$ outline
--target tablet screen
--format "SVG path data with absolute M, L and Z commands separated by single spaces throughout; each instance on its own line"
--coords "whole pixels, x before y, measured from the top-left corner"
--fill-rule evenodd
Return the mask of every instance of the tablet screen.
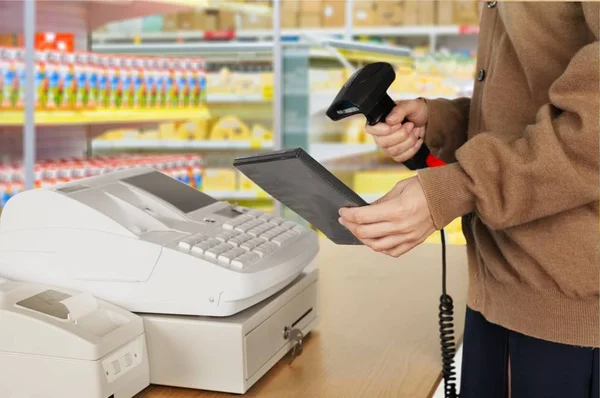
M 236 159 L 234 166 L 269 194 L 313 225 L 332 241 L 338 244 L 362 244 L 349 231 L 338 222 L 340 208 L 345 207 L 363 206 L 367 204 L 363 199 L 301 149 L 286 150 L 266 154 Z

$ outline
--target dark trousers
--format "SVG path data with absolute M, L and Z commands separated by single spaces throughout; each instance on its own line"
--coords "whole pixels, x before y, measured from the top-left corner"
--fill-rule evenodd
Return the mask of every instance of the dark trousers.
M 512 398 L 596 398 L 600 397 L 599 384 L 599 349 L 570 346 L 541 340 L 520 334 L 490 323 L 479 313 L 467 308 L 463 348 L 460 398 L 507 398 L 509 385 L 508 368 L 508 359 L 510 354 L 510 386 Z

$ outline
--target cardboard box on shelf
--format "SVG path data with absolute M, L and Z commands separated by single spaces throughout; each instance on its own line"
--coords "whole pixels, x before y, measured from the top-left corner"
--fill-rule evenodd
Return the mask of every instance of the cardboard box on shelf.
M 202 30 L 209 31 L 215 31 L 219 30 L 219 11 L 217 10 L 206 10 L 204 13 L 203 21 L 204 25 L 202 29 Z
M 178 30 L 178 15 L 174 13 L 170 13 L 172 14 L 167 14 L 164 16 L 163 23 L 163 31 L 166 32 L 174 32 Z
M 194 29 L 195 12 L 191 11 L 187 12 L 182 12 L 177 14 L 177 30 L 184 31 L 189 31 Z
M 282 9 L 281 22 L 281 27 L 285 29 L 297 28 L 299 25 L 299 15 L 294 11 L 290 11 L 284 12 Z
M 403 25 L 411 26 L 418 25 L 419 21 L 419 2 L 410 0 L 402 1 L 403 9 Z
M 436 11 L 435 2 L 431 0 L 422 0 L 418 2 L 418 25 L 434 25 L 436 21 Z
M 270 16 L 266 16 L 250 14 L 243 14 L 242 17 L 242 29 L 251 30 L 268 29 L 272 29 L 272 19 Z
M 300 11 L 301 1 L 299 0 L 285 0 L 281 2 L 281 8 L 282 12 L 286 12 L 291 11 L 297 13 L 301 12 Z
M 354 18 L 353 19 L 353 25 L 357 27 L 371 27 L 377 25 L 377 16 L 374 1 L 367 1 L 359 0 L 354 2 L 353 7 Z
M 219 14 L 219 30 L 224 31 L 226 31 L 235 30 L 236 26 L 236 14 L 232 12 L 226 11 L 220 11 Z
M 377 22 L 377 26 L 395 26 L 402 25 L 403 21 L 403 16 L 404 4 L 399 1 L 384 1 L 377 3 L 376 10 Z
M 453 2 L 454 8 L 454 23 L 461 25 L 475 25 L 479 23 L 479 19 L 480 9 L 478 1 L 472 0 L 456 0 Z
M 299 27 L 304 28 L 314 28 L 321 27 L 321 21 L 322 17 L 321 13 L 301 13 L 299 19 Z
M 436 13 L 437 22 L 435 22 L 439 25 L 450 25 L 454 24 L 454 2 L 451 0 L 438 0 L 436 3 L 437 8 Z
M 324 2 L 322 7 L 323 13 L 322 22 L 322 26 L 328 28 L 342 27 L 345 23 L 346 2 L 338 0 L 330 0 Z
M 307 14 L 315 14 L 320 13 L 322 12 L 323 2 L 320 0 L 303 0 L 301 1 L 300 2 L 300 10 L 302 14 L 306 13 Z M 284 1 L 281 3 L 286 3 L 286 0 L 282 0 Z

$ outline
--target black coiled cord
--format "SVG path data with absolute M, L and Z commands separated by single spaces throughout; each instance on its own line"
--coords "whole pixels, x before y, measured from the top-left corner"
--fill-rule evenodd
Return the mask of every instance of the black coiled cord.
M 440 297 L 439 314 L 440 337 L 441 341 L 442 367 L 442 372 L 444 383 L 444 394 L 445 398 L 458 398 L 456 387 L 456 372 L 454 362 L 454 358 L 456 351 L 456 345 L 454 339 L 453 309 L 453 300 L 446 292 L 446 243 L 445 232 L 442 228 L 440 232 L 441 236 L 442 252 L 442 296 Z

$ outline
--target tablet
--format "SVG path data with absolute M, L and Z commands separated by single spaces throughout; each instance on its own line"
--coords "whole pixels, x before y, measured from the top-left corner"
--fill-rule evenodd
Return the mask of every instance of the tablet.
M 295 212 L 319 230 L 329 239 L 339 245 L 361 245 L 360 241 L 338 222 L 340 208 L 362 206 L 369 204 L 343 183 L 301 148 L 296 148 L 235 159 L 234 166 L 251 180 L 277 200 Z

